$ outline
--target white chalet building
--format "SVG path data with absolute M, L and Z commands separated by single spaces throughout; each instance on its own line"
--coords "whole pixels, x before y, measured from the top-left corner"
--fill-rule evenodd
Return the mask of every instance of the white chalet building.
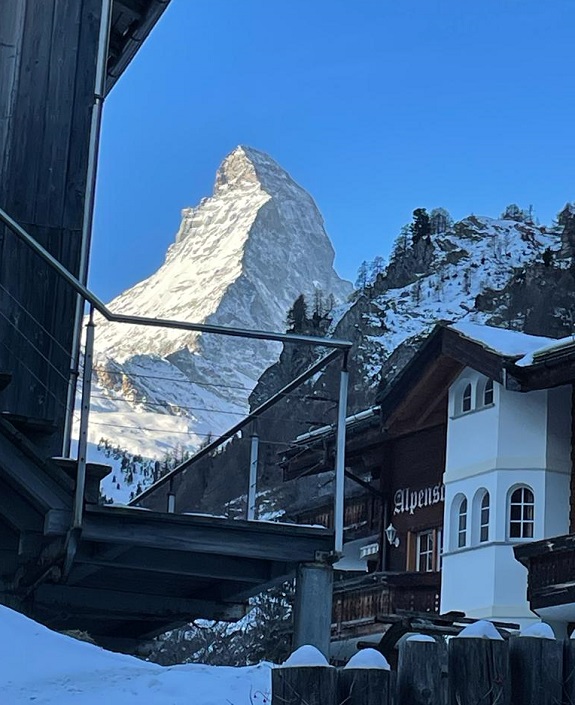
M 419 408 L 420 427 L 439 410 L 447 416 L 444 480 L 445 491 L 440 612 L 463 612 L 468 617 L 510 622 L 524 626 L 539 619 L 528 603 L 527 569 L 514 557 L 514 549 L 520 545 L 561 535 L 570 532 L 572 452 L 572 384 L 568 373 L 557 376 L 548 362 L 562 352 L 575 350 L 573 339 L 557 341 L 482 325 L 462 323 L 436 328 L 406 368 L 382 396 L 382 416 L 396 417 L 402 405 Z M 541 615 L 561 635 L 567 625 Z

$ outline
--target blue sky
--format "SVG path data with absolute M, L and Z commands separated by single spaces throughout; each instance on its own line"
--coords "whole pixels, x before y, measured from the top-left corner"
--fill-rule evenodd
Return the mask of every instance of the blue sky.
M 108 99 L 105 107 L 91 270 L 91 287 L 106 300 L 155 271 L 178 229 L 180 210 L 211 194 L 216 169 L 226 154 L 241 143 L 269 152 L 316 200 L 335 248 L 337 272 L 353 281 L 360 261 L 389 253 L 394 237 L 416 207 L 446 207 L 457 220 L 471 213 L 497 216 L 509 202 L 533 206 L 541 222 L 549 222 L 566 201 L 575 199 L 575 60 L 573 52 L 574 0 L 242 0 L 172 0 L 168 10 Z

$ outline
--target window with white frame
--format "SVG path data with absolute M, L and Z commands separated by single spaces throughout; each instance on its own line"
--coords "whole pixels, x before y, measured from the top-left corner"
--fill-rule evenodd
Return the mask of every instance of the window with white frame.
M 534 509 L 535 505 L 533 492 L 529 487 L 524 486 L 516 488 L 511 494 L 509 501 L 509 536 L 511 539 L 518 538 L 533 538 L 534 534 Z
M 472 407 L 472 387 L 470 383 L 468 383 L 463 390 L 461 401 L 461 412 L 464 413 L 471 411 Z
M 485 491 L 481 500 L 480 511 L 479 542 L 481 543 L 489 541 L 490 504 L 490 499 L 489 492 Z
M 422 530 L 418 532 L 408 532 L 407 539 L 407 554 L 406 567 L 408 571 L 423 572 L 436 572 L 441 570 L 442 529 L 439 527 Z
M 483 391 L 483 396 L 482 400 L 483 406 L 488 406 L 494 404 L 494 384 L 492 379 L 488 379 L 485 384 Z
M 467 543 L 467 514 L 468 504 L 466 498 L 462 498 L 459 505 L 457 519 L 457 547 L 460 548 L 465 547 Z
M 435 530 L 429 530 L 418 533 L 416 537 L 416 570 L 419 572 L 432 572 L 435 568 Z

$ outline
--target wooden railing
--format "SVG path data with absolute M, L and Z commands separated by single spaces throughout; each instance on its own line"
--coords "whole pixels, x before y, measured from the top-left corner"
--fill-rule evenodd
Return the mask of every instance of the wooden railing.
M 337 634 L 347 630 L 355 631 L 363 625 L 372 624 L 374 628 L 366 631 L 373 631 L 378 628 L 378 619 L 383 615 L 395 614 L 400 611 L 437 614 L 439 610 L 440 586 L 440 573 L 413 573 L 395 574 L 375 573 L 360 580 L 342 581 L 336 584 L 334 590 L 332 628 Z
M 344 529 L 347 534 L 352 534 L 357 538 L 379 532 L 381 504 L 377 499 L 369 496 L 346 499 L 344 514 Z M 315 509 L 304 512 L 297 516 L 297 522 L 304 524 L 317 524 L 333 529 L 333 506 L 325 505 Z

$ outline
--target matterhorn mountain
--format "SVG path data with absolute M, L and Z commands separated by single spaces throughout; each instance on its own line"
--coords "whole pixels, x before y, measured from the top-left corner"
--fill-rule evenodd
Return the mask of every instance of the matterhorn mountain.
M 311 196 L 292 179 L 270 156 L 242 145 L 226 157 L 217 172 L 213 196 L 203 199 L 197 207 L 183 209 L 180 228 L 159 270 L 108 304 L 117 313 L 281 332 L 286 330 L 286 314 L 299 294 L 344 302 L 354 287 L 338 277 L 333 267 L 334 251 L 324 227 L 323 219 Z M 95 367 L 89 439 L 94 445 L 105 439 L 131 452 L 155 459 L 182 446 L 189 451 L 231 426 L 248 411 L 248 397 L 264 370 L 279 358 L 281 344 L 168 329 L 113 324 L 98 318 L 96 332 Z

